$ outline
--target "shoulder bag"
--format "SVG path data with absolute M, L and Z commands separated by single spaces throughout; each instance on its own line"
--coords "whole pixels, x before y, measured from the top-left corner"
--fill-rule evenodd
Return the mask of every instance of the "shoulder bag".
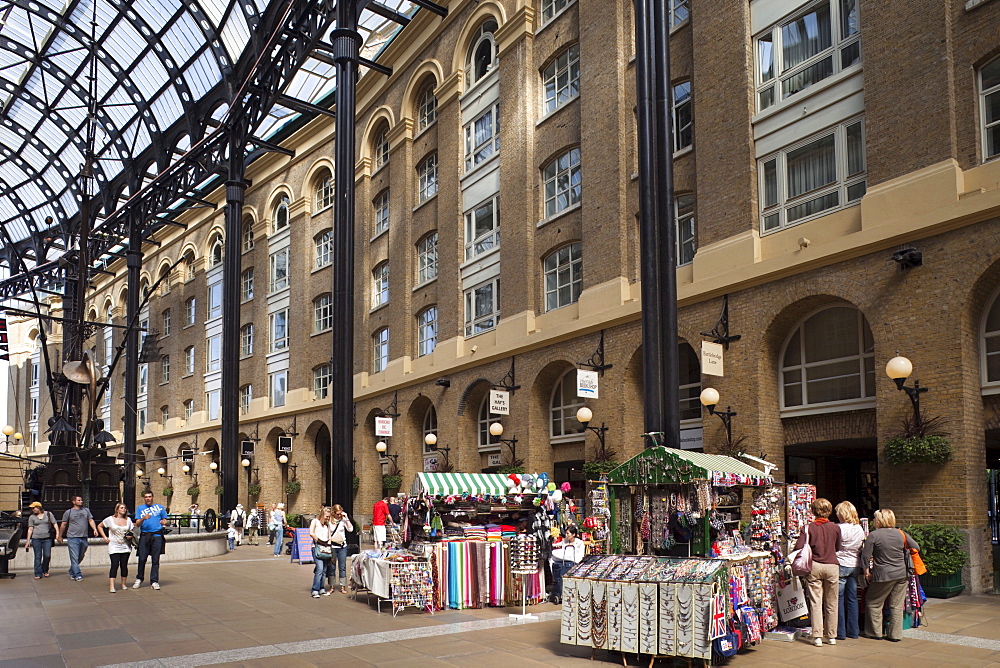
M 806 576 L 810 574 L 812 569 L 813 556 L 808 533 L 809 525 L 807 524 L 804 529 L 805 538 L 801 549 L 789 555 L 791 559 L 791 566 L 792 574 L 796 576 Z
M 927 573 L 927 569 L 919 553 L 919 549 L 907 547 L 907 536 L 901 529 L 899 531 L 903 539 L 904 561 L 906 564 L 908 573 L 918 575 L 922 575 Z

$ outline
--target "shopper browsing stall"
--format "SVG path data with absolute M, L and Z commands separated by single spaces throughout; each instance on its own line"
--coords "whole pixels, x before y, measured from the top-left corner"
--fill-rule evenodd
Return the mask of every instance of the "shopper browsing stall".
M 838 594 L 838 628 L 837 639 L 857 638 L 859 634 L 858 602 L 857 593 L 857 579 L 861 572 L 859 560 L 859 556 L 866 534 L 860 525 L 856 508 L 850 501 L 844 501 L 836 506 L 836 514 L 840 523 L 839 527 L 841 534 L 842 546 L 837 555 L 840 574 Z
M 874 514 L 874 530 L 866 537 L 861 554 L 861 562 L 865 577 L 869 584 L 866 600 L 866 637 L 877 639 L 885 638 L 893 642 L 899 642 L 902 637 L 902 612 L 907 590 L 907 548 L 920 549 L 915 540 L 896 526 L 895 513 L 890 509 L 879 509 Z M 888 635 L 883 636 L 883 608 L 888 598 L 890 611 Z M 868 566 L 874 559 L 874 566 L 869 570 Z
M 586 548 L 582 540 L 578 538 L 579 532 L 576 526 L 571 525 L 565 529 L 563 539 L 554 544 L 550 558 L 550 563 L 553 579 L 553 586 L 550 599 L 553 603 L 560 604 L 562 599 L 562 592 L 563 574 L 582 560 L 585 555 Z
M 807 541 L 812 551 L 812 571 L 805 578 L 809 603 L 813 642 L 817 646 L 821 646 L 823 636 L 831 646 L 836 644 L 836 624 L 838 604 L 838 591 L 840 571 L 836 553 L 843 548 L 839 526 L 830 522 L 829 517 L 833 510 L 832 505 L 827 499 L 817 498 L 811 505 L 811 509 L 816 518 L 813 522 L 805 527 L 796 544 L 796 550 L 802 549 Z

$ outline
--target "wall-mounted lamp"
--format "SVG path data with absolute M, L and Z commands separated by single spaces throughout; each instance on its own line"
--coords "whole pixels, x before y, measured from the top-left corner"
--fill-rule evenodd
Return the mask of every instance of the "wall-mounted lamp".
M 514 466 L 518 466 L 516 454 L 516 445 L 518 440 L 515 436 L 510 439 L 505 439 L 501 438 L 504 430 L 502 423 L 498 422 L 494 422 L 489 425 L 488 431 L 491 435 L 496 438 L 497 442 L 507 445 L 510 450 L 510 460 L 509 465 Z
M 599 460 L 604 458 L 602 454 L 606 451 L 606 433 L 608 429 L 602 421 L 601 427 L 593 427 L 588 424 L 593 418 L 593 413 L 590 408 L 583 406 L 576 412 L 576 419 L 583 425 L 585 430 L 595 433 L 599 439 L 600 447 L 598 454 Z
M 216 461 L 212 461 L 209 466 L 210 470 L 218 475 L 220 474 L 219 467 L 218 463 Z
M 720 399 L 720 393 L 715 389 L 710 387 L 704 389 L 701 393 L 699 398 L 702 405 L 706 407 L 711 415 L 716 415 L 721 419 L 726 429 L 727 447 L 731 448 L 733 444 L 732 429 L 731 420 L 738 414 L 731 410 L 731 406 L 727 406 L 726 411 L 717 411 L 716 408 Z
M 923 423 L 923 419 L 920 408 L 920 394 L 927 392 L 929 388 L 920 386 L 919 380 L 915 381 L 912 387 L 906 387 L 905 382 L 912 373 L 913 367 L 911 361 L 898 355 L 889 360 L 886 366 L 886 373 L 894 382 L 898 390 L 905 392 L 911 401 L 914 418 L 914 425 L 919 429 Z
M 451 448 L 449 447 L 438 446 L 438 437 L 433 433 L 429 433 L 424 436 L 424 441 L 429 450 L 444 453 L 446 467 L 450 467 L 449 455 Z
M 395 473 L 398 469 L 398 454 L 387 454 L 388 444 L 384 441 L 378 441 L 375 447 L 380 456 L 392 460 L 392 472 Z
M 192 471 L 191 467 L 187 464 L 182 465 L 182 471 L 185 475 L 190 476 L 192 475 Z

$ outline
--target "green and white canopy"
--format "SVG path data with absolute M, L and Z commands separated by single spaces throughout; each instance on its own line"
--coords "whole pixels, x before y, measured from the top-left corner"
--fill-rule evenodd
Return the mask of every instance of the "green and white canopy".
M 505 475 L 494 473 L 490 474 L 476 473 L 444 473 L 422 472 L 417 474 L 410 493 L 416 495 L 422 493 L 430 495 L 458 495 L 463 494 L 500 496 L 507 493 L 509 479 Z
M 726 456 L 662 447 L 646 448 L 639 454 L 615 468 L 608 475 L 609 483 L 613 485 L 674 484 L 690 483 L 695 480 L 709 480 L 718 485 L 764 485 L 773 482 L 772 477 L 738 459 Z

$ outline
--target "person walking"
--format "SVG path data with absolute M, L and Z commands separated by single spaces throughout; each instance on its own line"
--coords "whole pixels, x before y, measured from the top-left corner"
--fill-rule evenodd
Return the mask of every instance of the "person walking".
M 254 510 L 249 513 L 249 515 L 246 520 L 248 532 L 248 544 L 252 546 L 257 546 L 259 543 L 258 538 L 260 529 L 259 516 L 257 512 Z
M 51 512 L 45 511 L 41 502 L 35 501 L 29 504 L 32 514 L 28 519 L 28 525 L 25 543 L 25 550 L 30 551 L 34 548 L 34 579 L 38 580 L 44 577 L 49 577 L 49 570 L 53 541 L 61 542 L 61 535 L 60 526 Z
M 64 512 L 61 523 L 62 534 L 66 539 L 70 563 L 68 572 L 70 579 L 77 581 L 83 580 L 80 564 L 88 549 L 88 542 L 91 530 L 96 534 L 97 528 L 90 510 L 84 507 L 82 496 L 77 495 L 72 498 L 72 507 Z
M 898 643 L 902 638 L 902 614 L 907 591 L 909 553 L 906 548 L 920 549 L 914 539 L 896 526 L 895 513 L 890 509 L 879 509 L 874 514 L 874 530 L 866 537 L 861 554 L 861 566 L 869 583 L 866 599 L 866 630 L 865 637 L 873 639 L 885 639 Z M 887 598 L 889 603 L 889 615 L 888 634 L 883 634 L 883 609 Z
M 386 523 L 391 520 L 387 498 L 383 498 L 375 503 L 373 509 L 372 530 L 375 549 L 378 550 L 382 548 L 386 541 L 387 535 Z
M 274 546 L 273 557 L 279 557 L 284 544 L 284 530 L 287 525 L 287 517 L 284 510 L 284 503 L 279 503 L 274 505 L 271 515 L 271 522 L 274 527 L 272 531 L 274 542 Z
M 333 551 L 333 538 L 335 527 L 332 517 L 333 513 L 332 508 L 328 506 L 324 506 L 310 524 L 309 532 L 313 541 L 314 573 L 311 596 L 318 599 L 322 595 L 330 595 L 332 589 L 325 589 L 324 586 L 329 579 L 332 583 L 334 570 Z
M 134 525 L 128 514 L 127 507 L 122 502 L 115 505 L 114 513 L 97 526 L 97 531 L 102 539 L 107 543 L 110 560 L 109 581 L 109 593 L 116 593 L 115 582 L 116 575 L 120 576 L 121 590 L 127 590 L 128 561 L 131 554 L 131 545 L 126 535 L 133 530 Z
M 230 526 L 236 529 L 235 545 L 240 547 L 246 520 L 246 515 L 242 504 L 237 504 L 236 508 L 230 513 Z
M 587 547 L 578 539 L 579 531 L 575 525 L 570 525 L 563 531 L 563 540 L 556 542 L 553 546 L 549 561 L 553 579 L 553 585 L 549 600 L 553 603 L 560 604 L 564 574 L 583 559 Z
M 160 590 L 160 585 L 158 581 L 160 557 L 164 549 L 165 537 L 163 529 L 169 522 L 167 511 L 163 505 L 153 503 L 154 496 L 152 492 L 148 490 L 143 493 L 144 504 L 136 508 L 136 522 L 139 526 L 141 531 L 139 540 L 137 576 L 133 586 L 134 590 L 140 588 L 145 575 L 146 560 L 151 557 L 152 563 L 150 573 L 151 587 L 155 590 Z
M 857 510 L 851 502 L 845 500 L 836 506 L 835 510 L 839 523 L 838 527 L 841 533 L 841 549 L 836 552 L 839 568 L 838 615 L 837 640 L 859 637 L 859 623 L 857 591 L 858 587 L 857 579 L 861 572 L 859 556 L 865 537 L 864 529 L 860 526 Z
M 267 525 L 268 535 L 268 545 L 273 545 L 276 539 L 275 532 L 276 527 L 275 516 L 277 508 L 277 502 L 271 504 L 271 509 L 268 515 L 268 521 Z
M 824 498 L 816 498 L 810 506 L 815 518 L 814 522 L 806 525 L 799 537 L 795 549 L 802 549 L 807 539 L 812 550 L 812 569 L 810 574 L 805 577 L 810 613 L 813 642 L 814 646 L 821 646 L 824 635 L 831 646 L 836 644 L 836 626 L 838 603 L 838 591 L 840 572 L 837 552 L 842 549 L 842 538 L 838 525 L 831 523 L 829 517 L 833 510 L 831 502 Z

